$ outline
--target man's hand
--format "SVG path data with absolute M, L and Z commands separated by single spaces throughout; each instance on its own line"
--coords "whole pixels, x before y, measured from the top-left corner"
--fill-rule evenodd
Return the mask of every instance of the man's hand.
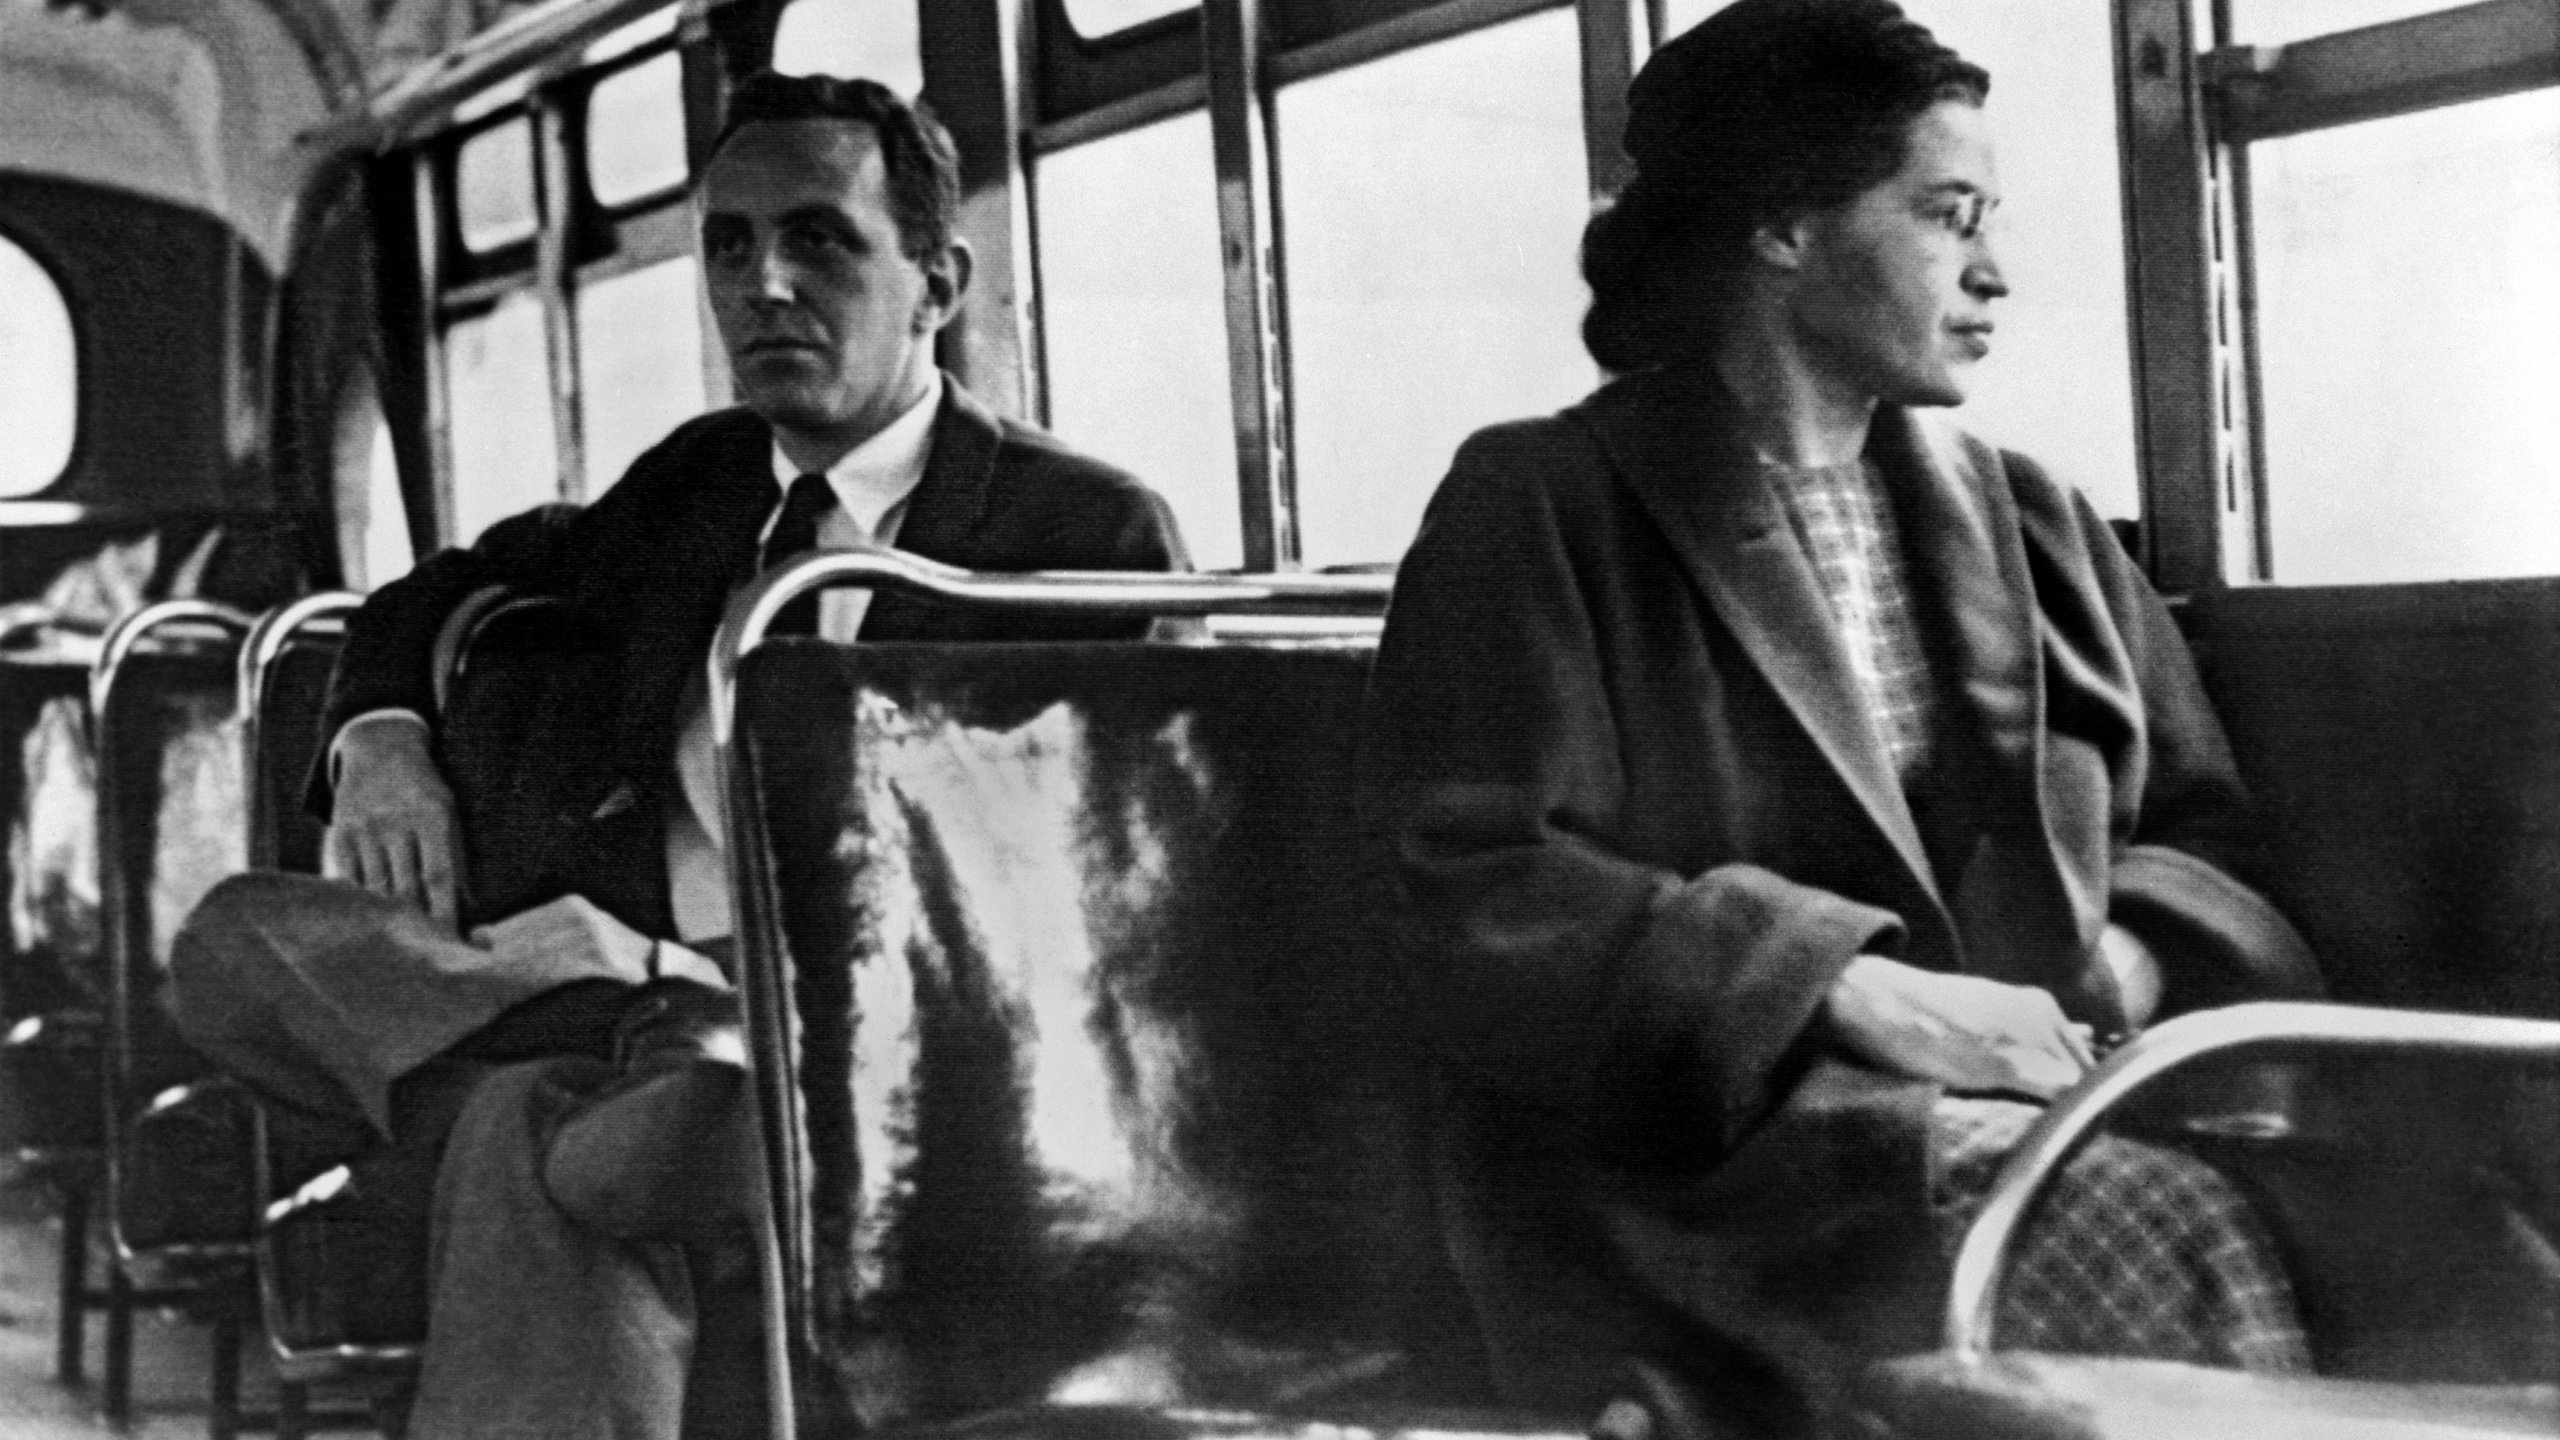
M 1853 1056 L 1889 1072 L 1939 1082 L 1961 1091 L 2005 1091 L 2051 1100 L 2095 1064 L 2087 1027 L 2070 1022 L 2053 996 L 2040 988 L 2012 985 L 1973 976 L 1935 972 L 1876 956 L 1860 955 L 1852 961 L 1825 1000 L 1824 1011 L 1834 1033 Z
M 459 863 L 455 799 L 429 752 L 427 728 L 410 717 L 386 717 L 351 722 L 336 740 L 339 770 L 334 789 L 333 819 L 324 853 L 324 873 L 397 901 L 415 904 L 448 932 L 456 928 L 459 906 Z

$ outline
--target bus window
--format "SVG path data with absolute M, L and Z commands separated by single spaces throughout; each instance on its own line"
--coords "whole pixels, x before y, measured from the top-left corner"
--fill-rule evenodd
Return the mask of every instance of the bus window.
M 349 371 L 339 394 L 332 446 L 332 480 L 337 513 L 338 551 L 344 562 L 344 583 L 351 589 L 369 590 L 405 574 L 413 565 L 414 551 L 399 480 L 393 440 L 382 406 L 378 384 L 370 366 L 360 365 Z
M 77 422 L 77 361 L 75 336 L 63 298 L 49 274 L 19 246 L 0 236 L 0 374 L 10 378 L 0 389 L 0 497 L 26 496 L 46 488 L 61 476 L 71 457 Z
M 679 56 L 668 51 L 638 65 L 612 74 L 597 84 L 588 101 L 586 136 L 590 188 L 597 203 L 611 209 L 683 185 L 687 177 Z
M 585 463 L 589 499 L 604 493 L 643 450 L 666 435 L 671 417 L 693 416 L 705 407 L 696 260 L 685 255 L 581 285 L 576 297 Z
M 534 237 L 539 227 L 534 177 L 531 127 L 521 114 L 468 139 L 462 146 L 458 161 L 458 214 L 462 241 L 472 252 L 483 253 Z
M 470 544 L 490 523 L 560 497 L 543 313 L 540 300 L 528 289 L 506 293 L 490 311 L 452 324 L 445 335 L 450 400 L 454 506 L 453 544 Z
M 781 18 L 774 45 L 773 69 L 786 74 L 820 73 L 876 80 L 903 95 L 916 96 L 923 84 L 915 0 L 796 0 Z
M 362 550 L 363 572 L 359 579 L 363 588 L 378 587 L 405 574 L 414 564 L 414 551 L 398 478 L 391 434 L 387 421 L 377 418 L 373 424 L 366 455 L 364 535 Z
M 1161 17 L 1197 8 L 1200 0 L 1064 0 L 1068 21 L 1078 35 L 1088 38 L 1109 36 Z
M 2447 0 L 2235 0 L 2232 19 L 2236 39 L 2253 45 L 2280 45 L 2322 34 L 2389 22 L 2447 8 Z
M 1209 120 L 1197 112 L 1041 157 L 1035 190 L 1041 251 L 1040 296 L 1050 423 L 1065 440 L 1135 472 L 1171 503 L 1197 566 L 1228 569 L 1242 564 L 1242 536 Z
M 1460 440 L 1484 424 L 1553 410 L 1586 394 L 1597 376 L 1577 336 L 1587 297 L 1575 261 L 1588 207 L 1574 14 L 1557 9 L 1283 88 L 1277 112 L 1302 556 L 1309 566 L 1398 559 Z
M 2560 166 L 2560 92 L 2545 90 L 2253 143 L 2249 155 L 2272 578 L 2285 583 L 2359 583 L 2560 574 L 2560 404 Z
M 1993 130 L 2003 202 L 1991 232 L 2010 295 L 1994 307 L 1999 332 L 1957 418 L 1962 427 L 2036 458 L 2059 478 L 2080 488 L 2103 515 L 2133 518 L 2140 508 L 2122 206 L 2109 6 L 2030 0 L 1911 0 L 1903 8 L 1994 77 L 1987 114 Z

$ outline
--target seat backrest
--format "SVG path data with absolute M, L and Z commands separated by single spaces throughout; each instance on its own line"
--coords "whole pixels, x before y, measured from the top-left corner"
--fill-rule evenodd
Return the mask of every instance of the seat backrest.
M 248 617 L 202 602 L 173 600 L 136 612 L 113 631 L 91 686 L 98 769 L 98 822 L 103 953 L 110 989 L 111 1093 L 121 1093 L 126 1107 L 159 1088 L 200 1074 L 202 1064 L 175 1037 L 152 1002 L 166 968 L 169 941 L 186 915 L 216 882 L 247 867 L 246 803 L 236 694 L 238 649 L 248 629 Z
M 437 727 L 440 759 L 456 799 L 470 880 L 464 900 L 465 924 L 484 924 L 553 897 L 531 837 L 557 836 L 547 817 L 527 811 L 521 785 L 528 735 L 548 695 L 574 667 L 592 666 L 596 647 L 580 633 L 567 602 L 494 588 L 476 593 L 457 609 L 437 644 Z
M 1418 1046 L 1381 939 L 1382 878 L 1357 838 L 1350 781 L 1369 644 L 845 646 L 789 641 L 751 653 L 741 670 L 739 722 L 789 954 L 803 1158 L 800 1192 L 802 1403 L 880 1415 L 954 1413 L 1056 1395 L 1270 1403 L 1354 1373 L 1403 1370 L 1402 1392 L 1445 1392 L 1472 1369 L 1464 1307 L 1453 1300 L 1415 1151 Z
M 2244 776 L 2269 812 L 2273 843 L 2260 879 L 2317 954 L 2334 998 L 2372 1005 L 2560 1019 L 2560 968 L 2548 960 L 2560 913 L 2560 649 L 2560 582 L 2522 581 L 2454 586 L 2303 590 L 2263 587 L 2199 595 L 2185 620 Z M 2553 1373 L 2560 1331 L 2548 1318 L 2560 1287 L 2560 1153 L 2550 1144 L 2553 1083 L 2454 1061 L 2327 1062 L 2293 1080 L 2295 1145 L 2218 1157 L 2249 1181 L 2284 1239 L 2325 1372 L 2376 1377 L 2503 1379 Z
M 2525 581 L 2461 586 L 2304 591 L 2265 587 L 2200 595 L 2188 616 L 2200 663 L 2245 775 L 2272 814 L 2276 844 L 2267 885 L 2310 942 L 2337 997 L 2359 1003 L 2560 1018 L 2560 967 L 2547 962 L 2560 918 L 2560 694 L 2560 581 Z
M 321 738 L 319 733 L 330 677 L 343 637 L 332 631 L 292 638 L 269 664 L 260 701 L 250 765 L 252 794 L 252 859 L 258 868 L 314 875 L 320 871 L 325 828 L 305 804 L 305 788 Z
M 0 1012 L 12 1018 L 79 1011 L 102 1017 L 106 1004 L 105 978 L 96 962 L 101 947 L 97 892 L 95 758 L 88 736 L 84 665 L 53 659 L 34 660 L 0 655 L 0 813 L 5 813 L 9 833 L 0 860 L 7 871 L 7 927 L 0 931 Z

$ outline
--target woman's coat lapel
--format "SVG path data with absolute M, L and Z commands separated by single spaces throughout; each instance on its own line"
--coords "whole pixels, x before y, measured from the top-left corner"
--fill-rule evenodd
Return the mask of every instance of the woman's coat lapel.
M 1943 906 L 1915 821 L 1888 753 L 1871 722 L 1813 569 L 1790 525 L 1766 470 L 1724 417 L 1726 402 L 1712 385 L 1666 381 L 1613 386 L 1581 411 L 1624 482 L 1668 541 L 1686 575 L 1797 719 L 1905 865 L 1919 890 Z
M 1937 874 L 1888 750 L 1874 728 L 1815 575 L 1766 468 L 1737 433 L 1721 386 L 1695 374 L 1646 376 L 1609 388 L 1579 411 L 1638 503 L 1666 538 L 1683 571 L 1813 741 L 1932 905 L 1966 968 L 2020 982 L 2068 983 L 2106 910 L 2104 854 L 2086 855 L 2088 836 L 2046 810 L 2044 627 L 2017 506 L 1998 454 L 1934 418 L 1893 406 L 1877 411 L 1867 451 L 1892 490 L 1916 596 L 1951 680 L 1951 725 L 1967 729 L 1988 765 L 1981 782 L 2024 804 L 1986 804 L 1983 812 L 2035 816 L 2032 829 L 1989 837 L 1957 874 Z

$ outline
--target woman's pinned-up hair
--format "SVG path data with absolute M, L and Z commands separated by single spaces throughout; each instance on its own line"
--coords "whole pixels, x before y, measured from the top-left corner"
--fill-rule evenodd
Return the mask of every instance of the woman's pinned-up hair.
M 1696 354 L 1708 337 L 1702 330 L 1748 259 L 1751 234 L 1761 224 L 1845 203 L 1901 168 L 1909 124 L 1945 99 L 1985 100 L 1990 76 L 1943 44 L 1889 0 L 1739 0 L 1657 50 L 1631 86 L 1624 148 L 1635 164 L 1634 177 L 1584 231 L 1581 262 L 1594 299 L 1582 325 L 1585 345 L 1601 367 L 1623 373 Z

